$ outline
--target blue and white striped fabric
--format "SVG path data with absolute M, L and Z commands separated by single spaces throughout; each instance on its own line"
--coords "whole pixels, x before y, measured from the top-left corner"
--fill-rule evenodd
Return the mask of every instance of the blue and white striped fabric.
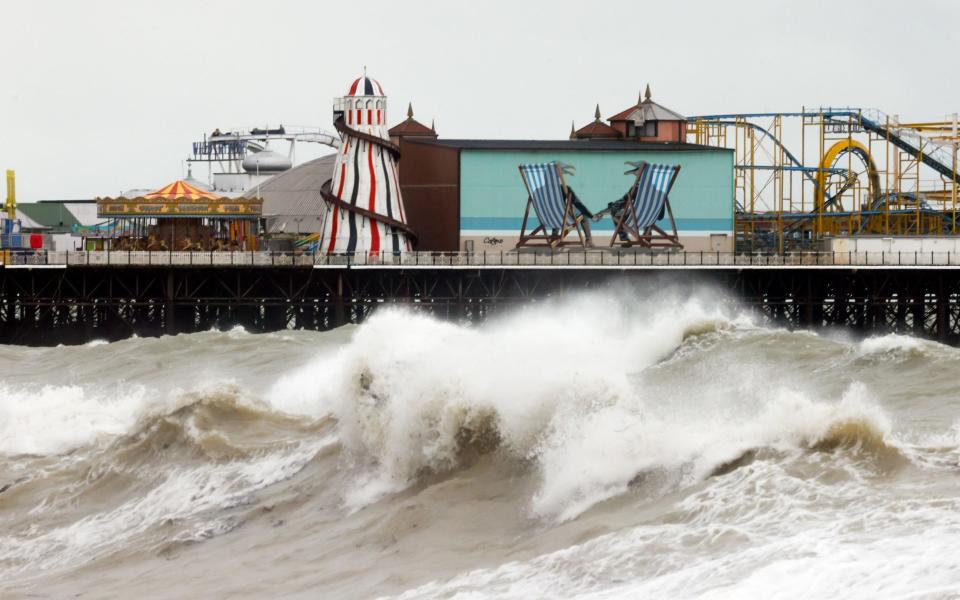
M 564 214 L 566 206 L 566 199 L 563 192 L 563 186 L 555 162 L 541 164 L 520 165 L 520 169 L 525 177 L 537 215 L 539 221 L 547 229 L 561 229 L 564 225 Z M 567 221 L 573 221 L 569 217 Z
M 641 233 L 657 221 L 666 201 L 677 166 L 649 164 L 644 168 L 639 180 L 634 201 L 637 218 L 638 229 Z

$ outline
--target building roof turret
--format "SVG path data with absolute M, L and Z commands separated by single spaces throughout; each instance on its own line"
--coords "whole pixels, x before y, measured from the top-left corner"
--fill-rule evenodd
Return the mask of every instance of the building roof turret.
M 389 134 L 391 138 L 409 137 L 429 137 L 438 138 L 433 121 L 430 127 L 425 126 L 414 118 L 414 113 L 412 107 L 412 103 L 408 104 L 407 119 L 396 125 L 389 130 Z
M 609 118 L 609 122 L 622 121 L 632 121 L 637 124 L 641 124 L 647 121 L 687 121 L 685 117 L 653 101 L 649 84 L 647 84 L 642 100 L 638 98 L 637 104 Z
M 573 130 L 573 124 L 571 130 L 570 139 L 616 139 L 622 137 L 619 132 L 601 120 L 601 115 L 598 103 L 597 104 L 594 117 L 594 121 L 583 127 L 577 130 Z

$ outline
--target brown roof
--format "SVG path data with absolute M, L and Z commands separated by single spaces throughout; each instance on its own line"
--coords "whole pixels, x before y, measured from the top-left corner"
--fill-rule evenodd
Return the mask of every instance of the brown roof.
M 616 139 L 620 138 L 621 134 L 611 126 L 599 121 L 595 121 L 575 131 L 570 139 L 595 139 L 599 138 Z
M 438 137 L 435 131 L 419 122 L 411 117 L 409 118 L 389 129 L 389 135 L 392 137 L 412 136 L 433 137 Z
M 390 129 L 387 133 L 392 137 L 429 137 L 436 138 L 438 137 L 433 127 L 429 128 L 414 119 L 414 115 L 412 107 L 412 103 L 408 104 L 407 119 Z
M 599 103 L 596 107 L 594 121 L 576 131 L 573 130 L 573 125 L 571 125 L 571 132 L 570 139 L 619 139 L 621 136 L 620 132 L 601 121 L 601 111 L 600 113 Z

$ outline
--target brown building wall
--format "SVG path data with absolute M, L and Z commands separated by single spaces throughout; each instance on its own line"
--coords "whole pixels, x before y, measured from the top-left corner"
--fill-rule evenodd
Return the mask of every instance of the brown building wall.
M 641 138 L 645 141 L 680 142 L 681 143 L 686 141 L 686 122 L 682 121 L 660 121 L 658 124 L 658 135 L 654 138 Z
M 428 144 L 418 144 L 412 139 L 402 138 L 400 142 L 401 156 L 399 164 L 399 179 L 408 224 L 417 233 L 418 241 L 415 250 L 426 251 L 457 251 L 459 247 L 460 213 L 459 198 L 459 149 Z
M 647 142 L 667 142 L 682 143 L 686 141 L 686 131 L 687 123 L 684 121 L 657 121 L 657 135 L 654 137 L 637 137 L 631 138 L 627 136 L 627 121 L 614 121 L 610 125 L 626 139 Z

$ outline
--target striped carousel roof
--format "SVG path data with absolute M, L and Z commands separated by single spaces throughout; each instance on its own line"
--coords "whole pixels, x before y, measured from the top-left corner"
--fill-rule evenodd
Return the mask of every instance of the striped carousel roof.
M 151 200 L 174 200 L 185 199 L 196 200 L 205 199 L 214 200 L 221 199 L 222 197 L 207 191 L 202 190 L 189 184 L 182 180 L 178 180 L 170 184 L 143 196 L 144 199 Z
M 382 86 L 375 80 L 364 75 L 353 81 L 346 96 L 385 96 Z

